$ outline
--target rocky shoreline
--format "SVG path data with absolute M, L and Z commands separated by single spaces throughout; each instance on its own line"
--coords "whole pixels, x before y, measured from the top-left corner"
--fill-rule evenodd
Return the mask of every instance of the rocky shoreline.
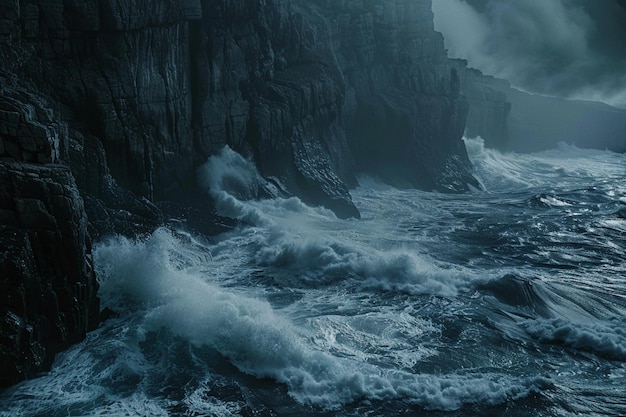
M 434 31 L 431 0 L 358 1 L 252 0 L 156 0 L 152 2 L 100 0 L 3 0 L 0 5 L 0 261 L 2 293 L 0 300 L 0 386 L 8 386 L 49 368 L 55 353 L 82 339 L 99 321 L 98 285 L 91 258 L 91 242 L 109 234 L 140 235 L 181 215 L 202 233 L 216 233 L 226 227 L 215 214 L 201 219 L 202 208 L 211 203 L 194 179 L 197 168 L 226 145 L 253 161 L 263 176 L 309 204 L 327 206 L 340 217 L 359 217 L 348 190 L 356 185 L 356 172 L 365 171 L 395 185 L 459 193 L 476 184 L 462 139 L 468 115 L 481 115 L 476 130 L 495 131 L 505 124 L 509 106 L 504 95 L 491 94 L 489 87 L 466 78 L 464 64 L 447 58 L 442 36 Z

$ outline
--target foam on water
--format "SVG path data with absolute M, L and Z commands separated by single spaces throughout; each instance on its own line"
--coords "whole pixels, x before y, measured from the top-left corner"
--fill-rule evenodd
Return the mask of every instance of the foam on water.
M 529 334 L 542 342 L 568 346 L 580 350 L 592 352 L 611 359 L 626 361 L 626 332 L 623 321 L 618 318 L 612 320 L 602 321 L 595 320 L 587 322 L 574 322 L 561 318 L 540 319 L 525 321 L 520 325 Z
M 413 250 L 398 246 L 381 250 L 372 247 L 370 242 L 372 230 L 368 230 L 364 243 L 359 240 L 356 220 L 341 222 L 327 209 L 308 207 L 296 198 L 255 201 L 239 201 L 227 188 L 220 188 L 224 181 L 212 177 L 234 178 L 256 182 L 259 174 L 247 175 L 244 179 L 228 170 L 238 170 L 246 161 L 227 148 L 219 157 L 213 157 L 201 171 L 206 178 L 202 183 L 211 184 L 210 192 L 220 204 L 220 214 L 242 219 L 256 227 L 253 242 L 253 258 L 257 266 L 279 268 L 290 273 L 279 274 L 292 285 L 307 285 L 312 286 L 327 285 L 336 281 L 353 280 L 364 288 L 420 294 L 435 294 L 452 297 L 460 290 L 466 290 L 475 275 L 456 267 L 439 265 L 433 260 L 419 256 Z M 236 190 L 251 188 L 237 185 Z M 368 226 L 373 229 L 378 226 L 370 222 Z M 243 172 L 252 172 L 253 167 L 249 167 Z M 224 163 L 223 159 L 237 163 Z
M 312 344 L 307 334 L 326 333 L 325 339 L 329 342 L 328 330 L 333 327 L 315 320 L 313 329 L 298 329 L 288 318 L 275 311 L 268 302 L 239 294 L 234 290 L 221 288 L 216 281 L 219 277 L 198 276 L 185 267 L 190 259 L 181 260 L 180 246 L 174 235 L 161 228 L 147 242 L 135 242 L 120 238 L 97 247 L 96 253 L 97 265 L 107 265 L 100 273 L 105 304 L 118 309 L 129 305 L 147 310 L 137 332 L 157 332 L 163 328 L 197 346 L 208 346 L 229 359 L 239 370 L 257 377 L 268 377 L 287 384 L 293 397 L 299 401 L 332 408 L 363 398 L 376 399 L 403 398 L 429 408 L 444 409 L 455 409 L 466 403 L 498 403 L 526 395 L 546 385 L 542 379 L 511 378 L 503 375 L 465 374 L 440 376 L 415 374 L 395 369 L 382 370 L 360 362 L 356 355 L 331 355 L 318 340 Z M 332 341 L 334 350 L 348 352 L 355 348 L 354 343 L 373 343 L 361 334 L 356 337 L 353 331 L 346 346 L 338 346 L 336 338 Z M 370 322 L 370 328 L 378 322 L 379 318 L 364 316 L 352 321 Z M 382 331 L 406 332 L 409 328 L 386 322 L 393 327 Z M 389 339 L 381 334 L 380 338 Z
M 434 356 L 438 353 L 436 347 L 429 343 L 429 338 L 436 340 L 440 337 L 441 329 L 430 321 L 415 316 L 409 311 L 391 311 L 384 312 L 379 311 L 361 314 L 357 316 L 348 316 L 340 314 L 319 316 L 309 319 L 309 323 L 314 333 L 312 340 L 316 347 L 328 351 L 337 356 L 347 357 L 362 363 L 373 363 L 399 369 L 410 370 L 425 358 Z
M 297 198 L 256 199 L 263 182 L 251 163 L 227 148 L 200 170 L 201 182 L 216 201 L 221 214 L 241 220 L 239 228 L 208 241 L 183 231 L 160 229 L 145 239 L 112 238 L 94 246 L 94 255 L 101 287 L 102 304 L 120 315 L 106 322 L 83 342 L 59 356 L 51 373 L 0 394 L 0 415 L 274 415 L 274 405 L 313 414 L 327 410 L 370 410 L 374 402 L 389 404 L 389 416 L 405 410 L 460 410 L 459 415 L 518 413 L 524 415 L 542 400 L 559 409 L 541 415 L 561 415 L 561 404 L 574 404 L 584 412 L 584 392 L 569 369 L 577 366 L 597 386 L 617 387 L 623 372 L 613 364 L 625 360 L 626 338 L 622 324 L 625 310 L 623 219 L 616 215 L 626 190 L 610 180 L 625 177 L 621 157 L 591 150 L 585 158 L 575 147 L 528 156 L 508 155 L 485 149 L 479 140 L 465 140 L 486 190 L 458 196 L 395 189 L 365 176 L 353 196 L 363 215 L 361 220 L 338 220 L 328 209 L 307 207 Z M 267 409 L 257 409 L 253 391 L 276 398 Z M 617 375 L 607 383 L 604 375 Z
M 525 177 L 525 167 L 513 156 L 504 155 L 497 151 L 485 148 L 484 141 L 482 138 L 464 139 L 468 155 L 474 164 L 477 176 L 481 184 L 485 188 L 489 190 L 496 188 L 515 186 L 522 187 L 528 187 L 532 185 L 529 178 Z
M 214 381 L 209 379 L 200 384 L 199 386 L 186 394 L 184 401 L 190 415 L 197 415 L 215 417 L 229 417 L 240 416 L 243 409 L 245 408 L 246 404 L 240 401 L 224 401 L 214 396 L 212 386 Z
M 293 280 L 296 276 L 300 285 L 306 284 L 313 286 L 323 285 L 340 280 L 353 280 L 354 284 L 365 288 L 389 291 L 398 291 L 416 294 L 436 294 L 446 296 L 453 296 L 461 289 L 466 288 L 471 280 L 471 275 L 459 268 L 446 268 L 437 266 L 433 260 L 425 259 L 409 251 L 401 250 L 382 251 L 371 248 L 364 250 L 359 247 L 351 246 L 340 237 L 315 239 L 291 235 L 270 235 L 266 241 L 259 245 L 259 249 L 255 255 L 257 265 L 291 269 L 295 274 L 288 278 L 293 285 Z
M 588 149 L 582 150 L 572 145 L 560 144 L 558 149 L 549 150 L 533 154 L 502 153 L 498 151 L 485 148 L 483 138 L 464 138 L 468 154 L 475 168 L 476 174 L 481 182 L 488 191 L 503 191 L 517 188 L 562 186 L 569 184 L 579 184 L 581 179 L 590 178 L 596 178 L 602 182 L 606 182 L 623 177 L 626 172 L 621 155 L 612 152 Z
M 215 195 L 225 192 L 239 200 L 250 200 L 257 196 L 262 179 L 253 163 L 247 160 L 227 146 L 225 146 L 218 155 L 210 157 L 207 163 L 200 168 L 198 175 L 200 185 Z
M 99 329 L 89 334 L 86 341 L 59 355 L 51 372 L 34 380 L 23 383 L 9 390 L 0 403 L 0 416 L 60 416 L 73 415 L 77 416 L 110 415 L 148 415 L 163 416 L 168 414 L 158 399 L 147 397 L 142 388 L 147 373 L 150 367 L 139 348 L 139 343 L 144 337 L 132 323 L 123 323 L 117 322 L 108 327 Z

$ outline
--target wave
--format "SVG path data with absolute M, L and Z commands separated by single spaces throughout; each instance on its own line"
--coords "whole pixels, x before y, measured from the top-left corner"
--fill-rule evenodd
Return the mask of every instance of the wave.
M 526 174 L 527 171 L 526 166 L 519 162 L 518 158 L 500 152 L 496 150 L 486 148 L 483 139 L 479 137 L 474 139 L 464 138 L 465 145 L 471 161 L 475 169 L 475 174 L 484 189 L 488 191 L 503 189 L 508 189 L 512 187 L 522 187 L 526 188 L 532 186 L 533 184 Z
M 496 374 L 481 374 L 464 373 L 445 375 L 416 374 L 392 369 L 385 370 L 347 358 L 341 358 L 315 348 L 305 330 L 297 327 L 286 317 L 275 311 L 268 302 L 219 286 L 219 274 L 202 275 L 189 266 L 205 255 L 187 249 L 181 250 L 182 243 L 172 232 L 162 229 L 156 232 L 146 241 L 132 241 L 121 237 L 97 246 L 95 252 L 102 287 L 103 303 L 112 309 L 123 309 L 140 312 L 141 321 L 137 328 L 138 335 L 159 332 L 163 329 L 195 346 L 207 346 L 224 356 L 241 371 L 259 378 L 270 378 L 288 386 L 290 395 L 299 402 L 331 409 L 363 399 L 377 400 L 402 399 L 427 408 L 448 410 L 457 409 L 466 404 L 496 404 L 520 398 L 548 387 L 549 383 L 541 378 L 517 378 Z
M 307 206 L 296 197 L 249 201 L 239 199 L 240 191 L 257 189 L 260 177 L 252 164 L 226 147 L 220 154 L 211 158 L 201 171 L 202 183 L 207 184 L 221 215 L 237 218 L 254 227 L 254 234 L 246 244 L 249 248 L 249 255 L 258 267 L 271 268 L 275 271 L 275 282 L 281 285 L 312 288 L 343 282 L 348 282 L 363 289 L 403 292 L 413 294 L 432 294 L 446 296 L 454 296 L 469 287 L 473 274 L 460 268 L 439 265 L 432 260 L 400 247 L 379 250 L 372 247 L 369 241 L 359 242 L 358 237 L 360 224 L 350 220 L 340 222 L 331 211 L 323 208 L 312 208 Z M 245 176 L 236 173 L 243 164 Z M 233 238 L 239 242 L 242 235 L 238 235 Z M 370 222 L 369 227 L 377 227 Z M 247 181 L 252 184 L 240 184 Z
M 312 287 L 319 287 L 344 281 L 364 289 L 400 292 L 411 294 L 428 294 L 452 297 L 469 288 L 475 276 L 459 267 L 447 267 L 437 266 L 435 262 L 419 256 L 409 251 L 397 250 L 384 251 L 360 248 L 356 245 L 350 245 L 340 240 L 322 239 L 318 240 L 290 234 L 271 234 L 262 237 L 254 256 L 255 261 L 259 266 L 278 268 L 277 279 L 286 285 Z
M 590 288 L 586 280 L 579 281 L 571 280 L 569 284 L 547 282 L 537 278 L 528 278 L 509 274 L 479 286 L 479 290 L 493 296 L 500 304 L 500 311 L 505 314 L 490 317 L 509 337 L 527 342 L 533 340 L 546 344 L 560 345 L 578 351 L 588 352 L 610 360 L 626 361 L 626 331 L 623 326 L 623 320 L 618 318 L 623 315 L 623 300 L 619 294 L 610 297 L 611 286 L 604 288 L 599 282 L 594 288 Z
M 616 318 L 607 321 L 577 322 L 571 321 L 561 318 L 531 320 L 522 322 L 521 326 L 528 334 L 542 342 L 547 343 L 566 346 L 579 350 L 594 353 L 602 357 L 626 362 L 626 332 L 623 321 Z
M 518 409 L 570 400 L 560 387 L 571 387 L 571 380 L 553 368 L 554 355 L 565 353 L 562 367 L 583 366 L 593 376 L 599 360 L 625 361 L 626 337 L 618 319 L 624 313 L 622 230 L 623 187 L 610 182 L 592 185 L 588 165 L 559 161 L 549 153 L 518 156 L 484 149 L 480 141 L 465 141 L 488 191 L 477 191 L 460 196 L 396 189 L 362 176 L 354 200 L 363 214 L 362 220 L 339 220 L 328 209 L 307 207 L 299 199 L 265 191 L 266 185 L 250 161 L 226 148 L 199 171 L 201 183 L 215 200 L 221 213 L 241 221 L 233 231 L 208 239 L 198 238 L 187 232 L 161 229 L 142 239 L 112 238 L 93 246 L 101 290 L 102 305 L 117 312 L 119 317 L 108 320 L 83 343 L 60 355 L 51 373 L 0 395 L 0 415 L 233 415 L 265 412 L 275 405 L 311 414 L 376 407 L 383 403 L 391 416 L 404 409 L 460 410 L 459 416 L 483 411 L 492 405 Z M 578 176 L 576 188 L 564 189 L 560 185 Z M 589 382 L 602 388 L 603 374 Z M 557 187 L 534 189 L 555 180 Z M 554 382 L 541 376 L 545 371 L 555 375 Z M 564 149 L 573 155 L 579 150 Z
M 539 187 L 550 189 L 554 186 L 555 181 L 574 186 L 579 183 L 581 178 L 595 179 L 599 182 L 609 179 L 618 179 L 623 177 L 623 159 L 621 155 L 610 151 L 583 149 L 578 148 L 574 145 L 560 144 L 557 149 L 527 154 L 521 154 L 509 152 L 502 152 L 492 149 L 486 148 L 482 137 L 464 138 L 465 145 L 476 175 L 484 188 L 488 191 L 496 192 Z
M 536 279 L 522 277 L 512 274 L 506 274 L 501 278 L 490 281 L 477 287 L 480 291 L 485 291 L 491 294 L 502 303 L 515 308 L 520 309 L 526 314 L 538 315 L 544 315 L 548 314 L 550 307 L 549 297 L 541 282 Z
M 257 197 L 263 180 L 252 161 L 248 160 L 227 146 L 224 146 L 218 155 L 211 156 L 207 162 L 199 170 L 197 176 L 201 187 L 207 190 L 214 195 L 218 195 L 223 192 L 233 196 L 239 200 L 249 200 Z

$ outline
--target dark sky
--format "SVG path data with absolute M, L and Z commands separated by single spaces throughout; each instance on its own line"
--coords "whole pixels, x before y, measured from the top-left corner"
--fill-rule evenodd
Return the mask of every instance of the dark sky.
M 551 95 L 599 100 L 626 108 L 626 0 L 433 0 L 436 28 L 443 33 L 450 56 L 468 59 L 470 65 L 486 73 L 508 79 L 514 85 L 524 90 Z

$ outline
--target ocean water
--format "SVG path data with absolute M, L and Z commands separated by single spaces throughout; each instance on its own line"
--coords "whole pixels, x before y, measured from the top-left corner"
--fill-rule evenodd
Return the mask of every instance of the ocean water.
M 248 162 L 227 149 L 209 161 L 200 174 L 222 214 L 241 220 L 241 227 L 212 239 L 165 227 L 136 241 L 114 236 L 94 248 L 103 305 L 118 313 L 80 343 L 58 356 L 51 372 L 0 393 L 0 416 L 478 416 L 626 416 L 626 155 L 564 146 L 551 151 L 528 155 L 504 154 L 484 148 L 481 139 L 467 139 L 466 146 L 484 189 L 458 196 L 393 188 L 366 176 L 352 195 L 362 214 L 362 220 L 338 220 L 329 210 L 307 207 L 296 198 L 253 201 L 245 199 L 259 187 L 258 174 Z

